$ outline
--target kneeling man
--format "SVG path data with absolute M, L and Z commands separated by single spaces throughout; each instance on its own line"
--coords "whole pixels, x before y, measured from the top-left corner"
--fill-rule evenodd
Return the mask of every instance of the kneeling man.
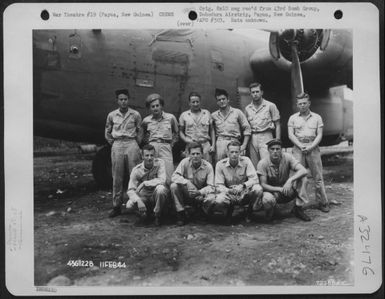
M 127 193 L 129 198 L 126 207 L 130 209 L 137 207 L 142 218 L 144 216 L 151 217 L 153 212 L 155 215 L 155 225 L 159 226 L 161 223 L 161 215 L 167 205 L 167 200 L 169 192 L 166 186 L 166 176 L 165 163 L 162 159 L 155 158 L 155 148 L 150 144 L 146 144 L 142 150 L 142 156 L 143 162 L 134 167 L 131 174 Z
M 241 146 L 238 141 L 232 141 L 227 146 L 227 158 L 221 160 L 216 164 L 215 181 L 215 185 L 218 193 L 213 204 L 212 209 L 219 210 L 225 212 L 227 225 L 231 222 L 232 213 L 235 205 L 248 205 L 248 209 L 247 218 L 251 214 L 255 203 L 262 195 L 262 188 L 259 184 L 258 176 L 254 167 L 250 159 L 244 156 L 240 156 Z
M 295 200 L 295 205 L 292 211 L 296 217 L 304 221 L 311 221 L 310 217 L 303 212 L 303 205 L 308 201 L 306 191 L 306 181 L 307 170 L 291 155 L 287 153 L 282 153 L 282 147 L 280 139 L 273 139 L 267 142 L 269 156 L 263 159 L 258 163 L 257 170 L 263 189 L 263 197 L 257 209 L 264 209 L 266 213 L 266 217 L 269 221 L 272 218 L 276 204 L 279 203 L 286 203 L 292 200 Z M 295 172 L 291 177 L 290 174 L 291 171 Z
M 187 147 L 189 157 L 182 160 L 173 174 L 171 180 L 172 182 L 170 187 L 172 196 L 177 213 L 177 225 L 184 225 L 186 221 L 184 210 L 184 204 L 189 203 L 196 206 L 204 201 L 206 195 L 214 191 L 214 174 L 213 169 L 210 163 L 202 158 L 203 154 L 203 149 L 202 144 L 195 142 L 190 142 Z

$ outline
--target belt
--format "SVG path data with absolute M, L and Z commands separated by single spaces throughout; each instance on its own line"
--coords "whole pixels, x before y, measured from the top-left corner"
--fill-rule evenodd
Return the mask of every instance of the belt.
M 155 140 L 151 140 L 150 142 L 163 143 L 171 144 L 172 141 L 171 140 L 157 139 L 153 139 Z
M 193 140 L 193 141 L 198 143 L 203 144 L 210 141 L 208 140 L 210 139 L 203 139 L 199 140 Z
M 136 140 L 136 137 L 121 137 L 123 138 L 118 138 L 114 139 L 114 142 L 119 141 L 131 141 Z
M 252 134 L 258 134 L 272 132 L 272 130 L 270 129 L 269 129 L 262 131 L 258 132 L 256 131 L 252 131 Z
M 297 137 L 298 140 L 303 143 L 310 143 L 314 141 L 315 137 Z
M 216 139 L 219 140 L 234 140 L 239 141 L 239 139 L 235 137 L 221 136 L 220 136 Z

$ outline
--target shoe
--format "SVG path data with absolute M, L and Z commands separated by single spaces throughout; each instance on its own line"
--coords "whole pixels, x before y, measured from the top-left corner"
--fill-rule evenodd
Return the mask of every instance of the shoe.
M 328 213 L 330 210 L 329 204 L 319 204 L 319 210 L 320 210 L 325 213 Z
M 232 215 L 234 210 L 234 206 L 232 205 L 231 204 L 227 211 L 226 215 L 225 224 L 227 225 L 231 225 L 232 223 Z
M 337 206 L 342 204 L 342 203 L 334 199 L 333 199 L 329 201 L 329 204 L 333 205 L 337 205 Z
M 161 221 L 159 216 L 155 216 L 155 218 L 154 222 L 155 226 L 159 226 L 157 227 L 161 226 Z
M 274 214 L 274 208 L 272 208 L 265 211 L 265 219 L 268 221 L 270 221 L 272 218 Z
M 177 225 L 180 226 L 186 225 L 185 224 L 185 212 L 183 211 L 181 211 L 177 213 Z
M 294 206 L 292 210 L 292 213 L 298 218 L 304 221 L 311 221 L 311 218 L 306 214 L 305 213 L 302 208 L 298 206 Z
M 108 216 L 109 218 L 113 218 L 120 215 L 121 213 L 121 208 L 119 207 L 114 207 L 113 210 L 111 210 Z

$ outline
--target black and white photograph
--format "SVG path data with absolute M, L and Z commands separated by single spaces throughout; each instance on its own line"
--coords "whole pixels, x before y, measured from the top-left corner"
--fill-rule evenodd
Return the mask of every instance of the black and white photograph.
M 30 31 L 28 83 L 30 93 L 27 148 L 31 173 L 28 188 L 31 192 L 24 217 L 31 216 L 27 230 L 18 233 L 23 213 L 6 198 L 9 210 L 9 247 L 12 255 L 20 250 L 25 239 L 30 239 L 31 282 L 37 292 L 78 291 L 74 287 L 106 287 L 107 293 L 114 292 L 114 287 L 128 287 L 121 294 L 154 293 L 153 288 L 168 287 L 176 293 L 260 293 L 271 287 L 303 287 L 304 292 L 333 292 L 357 287 L 360 274 L 378 279 L 380 262 L 372 266 L 373 236 L 378 215 L 371 217 L 362 210 L 362 182 L 356 179 L 363 143 L 371 144 L 374 136 L 365 136 L 357 125 L 357 88 L 370 82 L 356 84 L 355 56 L 361 53 L 352 49 L 363 34 L 356 34 L 354 25 L 332 26 L 285 22 L 275 26 L 250 25 L 262 18 L 280 13 L 299 18 L 312 8 L 271 5 L 249 14 L 242 5 L 200 6 L 195 9 L 185 4 L 186 24 L 178 22 L 178 26 L 157 25 L 156 20 L 173 15 L 172 10 L 162 6 L 155 19 L 146 9 L 130 14 L 140 19 L 147 18 L 146 26 L 103 26 L 87 28 L 74 22 L 72 26 L 33 26 Z M 90 10 L 84 13 L 61 10 L 61 18 L 127 18 L 128 10 L 120 9 L 117 14 Z M 231 26 L 215 25 L 231 17 Z M 47 12 L 50 19 L 60 14 L 52 9 Z M 380 199 L 375 196 L 371 200 L 380 207 Z M 198 22 L 212 22 L 206 27 Z M 337 11 L 332 18 L 340 18 Z

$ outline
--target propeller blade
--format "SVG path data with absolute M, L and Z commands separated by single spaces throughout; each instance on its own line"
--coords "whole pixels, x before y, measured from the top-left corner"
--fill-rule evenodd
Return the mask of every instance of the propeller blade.
M 291 93 L 293 106 L 296 106 L 296 96 L 299 94 L 304 92 L 303 79 L 302 74 L 299 57 L 298 54 L 298 42 L 296 41 L 292 41 L 291 44 L 291 54 L 292 58 L 291 73 Z

